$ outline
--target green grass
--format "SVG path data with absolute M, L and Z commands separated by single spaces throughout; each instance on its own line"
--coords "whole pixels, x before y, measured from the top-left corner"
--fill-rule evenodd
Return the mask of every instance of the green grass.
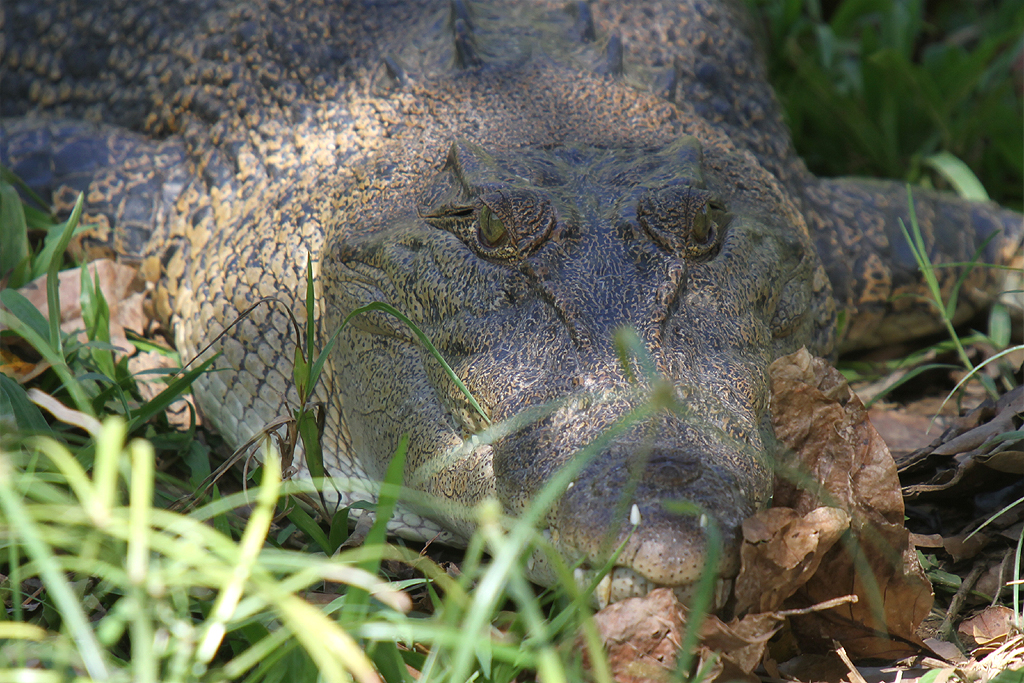
M 815 173 L 825 176 L 859 175 L 890 178 L 949 187 L 949 181 L 936 169 L 946 152 L 967 164 L 994 200 L 1019 211 L 1024 203 L 1024 139 L 1020 65 L 1014 67 L 1024 45 L 1024 5 L 1015 1 L 965 2 L 958 0 L 748 0 L 767 32 L 769 75 L 785 111 L 797 150 Z
M 524 578 L 524 564 L 534 548 L 545 547 L 533 524 L 543 512 L 543 502 L 519 522 L 504 519 L 493 506 L 477 510 L 479 523 L 456 580 L 409 548 L 383 543 L 384 525 L 378 522 L 362 547 L 335 553 L 347 534 L 349 510 L 320 520 L 309 488 L 282 481 L 270 451 L 249 492 L 222 495 L 216 487 L 187 514 L 169 510 L 177 491 L 190 490 L 206 473 L 204 445 L 167 427 L 160 412 L 203 367 L 168 382 L 167 392 L 151 402 L 141 401 L 125 363 L 116 363 L 102 334 L 105 304 L 85 287 L 91 341 L 83 344 L 61 332 L 5 290 L 3 319 L 52 367 L 35 386 L 70 406 L 81 429 L 45 417 L 23 388 L 0 374 L 0 562 L 7 577 L 0 592 L 11 611 L 0 611 L 0 679 L 59 681 L 83 676 L 94 680 L 244 681 L 369 680 L 371 666 L 389 683 L 410 681 L 407 664 L 428 681 L 583 680 L 577 634 L 590 652 L 594 680 L 610 680 L 585 595 L 556 558 L 564 588 L 538 594 Z M 1024 32 L 1024 11 L 1009 2 L 990 5 L 846 0 L 823 8 L 813 0 L 757 2 L 769 22 L 771 71 L 802 154 L 821 175 L 876 175 L 939 184 L 957 177 L 943 151 L 966 162 L 995 200 L 1020 209 L 1023 155 L 1020 97 L 1013 94 L 1009 65 Z M 59 266 L 74 224 L 49 221 L 36 210 L 14 211 L 11 184 L 0 184 L 0 267 L 12 288 Z M 296 371 L 308 394 L 314 384 L 318 357 L 308 331 L 300 329 Z M 399 560 L 419 568 L 423 577 L 389 585 L 378 577 L 384 560 Z M 293 418 L 308 453 L 317 451 L 315 410 L 302 405 Z M 381 492 L 381 520 L 400 495 L 395 467 Z M 425 590 L 430 608 L 412 612 L 396 588 Z M 321 611 L 296 596 L 307 589 L 335 596 Z M 569 471 L 550 484 L 542 496 L 550 498 L 572 477 Z M 47 233 L 41 242 L 21 238 L 30 228 Z M 642 360 L 642 351 L 625 342 L 622 346 Z

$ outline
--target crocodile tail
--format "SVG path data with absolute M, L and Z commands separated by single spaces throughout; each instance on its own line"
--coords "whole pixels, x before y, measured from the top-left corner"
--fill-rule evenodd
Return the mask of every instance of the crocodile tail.
M 829 276 L 838 305 L 849 321 L 842 333 L 841 350 L 870 347 L 899 341 L 941 330 L 942 322 L 902 226 L 911 231 L 908 186 L 898 182 L 843 178 L 815 180 L 804 188 L 804 212 Z M 945 304 L 955 294 L 957 303 L 953 322 L 963 322 L 985 308 L 1002 292 L 1006 270 L 990 266 L 1019 266 L 1024 250 L 1024 216 L 990 202 L 972 202 L 950 194 L 914 187 L 912 191 L 915 217 L 929 261 L 935 265 L 948 264 L 934 270 Z

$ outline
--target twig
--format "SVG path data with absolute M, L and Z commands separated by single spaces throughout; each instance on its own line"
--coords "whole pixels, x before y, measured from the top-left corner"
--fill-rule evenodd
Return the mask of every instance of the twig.
M 985 567 L 980 563 L 975 563 L 971 571 L 963 581 L 959 589 L 952 599 L 946 614 L 940 627 L 940 632 L 945 640 L 953 636 L 952 622 L 960 612 L 967 597 L 980 577 Z

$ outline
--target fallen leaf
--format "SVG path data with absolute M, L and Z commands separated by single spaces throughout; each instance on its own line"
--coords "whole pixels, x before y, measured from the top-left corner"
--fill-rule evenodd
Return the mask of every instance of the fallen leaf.
M 837 508 L 821 507 L 803 515 L 790 508 L 771 508 L 758 513 L 744 522 L 743 529 L 744 542 L 741 548 L 741 569 L 735 584 L 736 613 L 771 612 L 780 608 L 785 600 L 795 593 L 816 572 L 823 557 L 849 528 L 851 516 Z
M 988 545 L 991 539 L 986 534 L 980 533 L 963 533 L 956 536 L 943 539 L 943 547 L 946 552 L 950 554 L 955 562 L 975 557 L 978 553 Z
M 16 354 L 7 348 L 0 348 L 0 371 L 20 384 L 25 384 L 44 372 L 51 367 L 48 361 L 29 362 L 22 359 Z
M 891 659 L 914 653 L 923 645 L 914 632 L 931 608 L 933 595 L 903 523 L 904 508 L 896 466 L 883 440 L 871 425 L 866 410 L 840 374 L 826 362 L 802 350 L 773 363 L 770 370 L 773 385 L 772 412 L 777 437 L 790 451 L 781 457 L 776 482 L 775 506 L 791 508 L 803 516 L 821 506 L 838 507 L 850 516 L 850 532 L 823 557 L 817 571 L 786 604 L 793 607 L 810 605 L 848 594 L 859 595 L 859 601 L 809 615 L 791 618 L 800 643 L 823 652 L 832 649 L 831 640 L 840 641 L 853 659 L 871 657 Z
M 937 638 L 927 638 L 924 642 L 929 649 L 946 660 L 954 663 L 964 661 L 965 657 L 963 653 L 957 645 Z
M 676 660 L 686 629 L 688 612 L 670 588 L 658 588 L 643 597 L 631 598 L 611 604 L 596 613 L 594 617 L 614 679 L 620 683 L 643 683 L 673 680 Z M 785 617 L 774 614 L 756 614 L 726 622 L 713 615 L 707 615 L 702 622 L 699 633 L 700 642 L 695 653 L 705 675 L 703 682 L 759 680 L 751 673 L 760 663 L 767 642 L 781 627 Z M 713 656 L 717 659 L 709 669 L 702 668 Z
M 904 481 L 909 482 L 904 490 L 905 500 L 941 500 L 961 494 L 974 495 L 977 491 L 1002 486 L 1005 482 L 1005 473 L 1014 474 L 1024 469 L 1021 459 L 1016 453 L 1022 450 L 1023 439 L 1002 440 L 1001 436 L 1019 429 L 1024 412 L 1024 386 L 1018 386 L 995 401 L 987 400 L 966 415 L 956 420 L 952 426 L 931 444 L 900 459 L 899 472 Z
M 987 608 L 977 615 L 962 622 L 958 629 L 960 634 L 971 637 L 978 643 L 983 645 L 995 640 L 1004 638 L 1011 633 L 1015 620 L 1015 614 L 1013 610 L 1001 605 L 995 605 Z
M 1024 475 L 1024 451 L 1020 450 L 1003 450 L 987 455 L 978 457 L 980 463 L 993 470 L 1007 474 L 1020 475 Z
M 942 431 L 941 425 L 934 424 L 931 416 L 918 415 L 895 407 L 876 408 L 869 409 L 869 418 L 872 424 L 882 437 L 893 455 L 909 453 L 929 445 L 934 440 L 936 433 Z
M 141 286 L 136 277 L 138 270 L 105 258 L 87 265 L 89 277 L 98 280 L 100 290 L 107 303 L 110 314 L 110 337 L 112 345 L 122 350 L 125 355 L 130 354 L 135 348 L 126 338 L 125 329 L 143 332 L 146 326 L 146 319 L 143 313 L 144 294 L 136 290 Z M 81 302 L 81 267 L 60 272 L 58 289 L 60 302 L 60 313 L 61 329 L 67 333 L 85 329 L 86 325 L 82 317 Z M 44 275 L 18 289 L 46 318 L 50 317 L 46 289 L 48 277 Z
M 943 547 L 943 537 L 939 534 L 932 534 L 924 535 L 922 534 L 910 533 L 910 540 L 916 547 L 923 548 L 939 548 Z
M 700 631 L 702 646 L 712 651 L 724 653 L 723 659 L 731 664 L 728 668 L 750 675 L 761 661 L 767 642 L 783 626 L 784 618 L 774 613 L 760 613 L 746 616 L 726 623 L 714 616 L 708 616 L 702 624 Z
M 663 588 L 652 591 L 645 597 L 631 598 L 611 604 L 598 612 L 594 617 L 615 680 L 624 683 L 670 680 L 685 629 L 684 610 L 671 589 Z

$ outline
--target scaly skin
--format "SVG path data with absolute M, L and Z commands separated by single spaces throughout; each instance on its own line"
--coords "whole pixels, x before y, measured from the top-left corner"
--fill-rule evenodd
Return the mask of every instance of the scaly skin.
M 318 279 L 317 324 L 324 340 L 356 306 L 384 300 L 407 314 L 431 339 L 497 424 L 547 405 L 544 416 L 483 440 L 484 423 L 403 324 L 384 314 L 364 314 L 343 331 L 316 397 L 329 407 L 323 446 L 342 501 L 371 497 L 401 434 L 410 434 L 406 485 L 437 498 L 430 506 L 405 505 L 391 526 L 400 535 L 459 543 L 473 530 L 468 507 L 491 497 L 518 515 L 560 467 L 643 404 L 650 388 L 639 364 L 622 367 L 612 336 L 623 325 L 635 329 L 680 410 L 660 410 L 616 431 L 546 515 L 552 542 L 565 558 L 595 569 L 627 534 L 631 510 L 641 514 L 606 599 L 617 599 L 662 584 L 685 590 L 699 573 L 705 550 L 700 519 L 666 511 L 665 499 L 697 501 L 720 522 L 728 546 L 722 575 L 735 573 L 739 523 L 770 500 L 774 438 L 770 424 L 767 365 L 803 345 L 818 354 L 926 333 L 937 326 L 925 303 L 897 295 L 921 289 L 896 221 L 907 209 L 902 184 L 814 178 L 796 156 L 742 15 L 733 5 L 694 1 L 666 7 L 657 4 L 467 3 L 203 2 L 77 3 L 56 0 L 41 8 L 26 2 L 5 7 L 0 79 L 4 161 L 65 209 L 79 189 L 101 225 L 81 247 L 140 259 L 156 283 L 155 306 L 172 323 L 183 356 L 193 354 L 259 296 L 278 296 L 300 319 L 307 252 Z M 196 383 L 196 397 L 207 418 L 230 442 L 239 443 L 294 405 L 291 326 L 281 310 L 259 309 L 219 344 L 218 369 Z M 1021 250 L 1021 216 L 998 207 L 917 190 L 914 202 L 933 261 L 967 261 L 993 230 L 1004 229 L 983 252 L 990 262 L 1005 262 Z M 993 270 L 977 269 L 963 292 L 960 316 L 984 306 L 999 286 Z M 851 321 L 837 341 L 838 313 Z M 943 270 L 947 290 L 957 273 Z

